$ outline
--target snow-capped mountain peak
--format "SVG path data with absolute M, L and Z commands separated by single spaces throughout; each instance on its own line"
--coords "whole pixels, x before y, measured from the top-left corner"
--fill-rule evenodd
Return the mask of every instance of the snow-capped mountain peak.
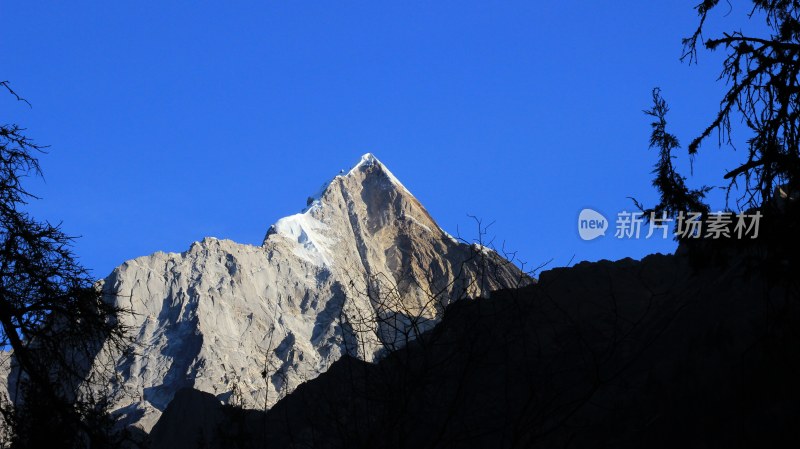
M 359 196 L 366 200 L 371 197 L 377 197 L 376 201 L 390 197 L 394 198 L 401 196 L 417 205 L 421 212 L 415 215 L 425 217 L 424 222 L 406 213 L 400 214 L 405 218 L 412 220 L 429 230 L 434 229 L 441 231 L 406 187 L 371 153 L 366 153 L 347 173 L 337 175 L 325 184 L 319 191 L 310 197 L 306 208 L 299 213 L 281 219 L 269 228 L 263 243 L 266 246 L 277 239 L 285 239 L 296 244 L 292 253 L 318 266 L 329 266 L 336 241 L 336 235 L 340 234 L 342 226 L 347 227 L 345 223 L 334 223 L 337 214 L 329 209 L 343 206 L 339 202 L 344 198 Z
M 301 213 L 282 218 L 270 227 L 261 246 L 245 245 L 226 240 L 206 239 L 182 253 L 159 253 L 125 262 L 103 281 L 106 292 L 135 313 L 122 318 L 133 331 L 132 349 L 116 360 L 117 371 L 113 397 L 115 410 L 128 422 L 148 432 L 178 389 L 189 386 L 215 395 L 222 401 L 249 408 L 267 408 L 302 382 L 315 377 L 345 353 L 370 362 L 435 324 L 447 303 L 464 296 L 485 296 L 491 289 L 516 286 L 528 279 L 514 266 L 493 253 L 478 251 L 449 237 L 396 177 L 369 152 L 350 170 L 333 178 Z
M 349 174 L 351 174 L 358 169 L 362 171 L 374 168 L 383 173 L 391 182 L 391 183 L 405 191 L 408 194 L 413 196 L 409 190 L 397 179 L 392 172 L 371 153 L 366 153 L 361 158 L 360 162 L 350 170 Z

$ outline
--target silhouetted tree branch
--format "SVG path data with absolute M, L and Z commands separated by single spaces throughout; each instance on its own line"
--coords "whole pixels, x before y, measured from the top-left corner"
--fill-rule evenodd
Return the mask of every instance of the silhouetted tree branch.
M 655 120 L 651 123 L 652 131 L 650 141 L 650 147 L 659 151 L 659 158 L 653 171 L 654 176 L 653 185 L 660 194 L 660 199 L 658 204 L 651 208 L 645 209 L 643 205 L 634 199 L 635 203 L 644 213 L 646 219 L 653 220 L 669 217 L 676 217 L 681 212 L 696 212 L 707 213 L 709 209 L 708 205 L 703 202 L 704 197 L 712 188 L 704 186 L 699 189 L 689 190 L 685 183 L 686 178 L 678 173 L 673 164 L 673 150 L 678 149 L 680 145 L 678 139 L 672 134 L 667 131 L 666 115 L 669 110 L 668 105 L 661 95 L 660 89 L 656 88 L 652 91 L 653 105 L 652 109 L 643 111 Z
M 689 155 L 695 155 L 702 143 L 716 130 L 719 135 L 719 143 L 731 144 L 732 114 L 750 131 L 746 161 L 728 172 L 725 178 L 729 180 L 728 192 L 737 185 L 738 178 L 744 178 L 744 191 L 738 201 L 751 207 L 768 206 L 776 187 L 782 186 L 787 197 L 796 194 L 800 185 L 800 83 L 797 78 L 800 71 L 800 3 L 789 0 L 752 0 L 752 7 L 747 18 L 763 20 L 768 31 L 766 36 L 745 35 L 740 31 L 726 32 L 720 37 L 706 40 L 702 45 L 710 51 L 723 47 L 727 54 L 720 77 L 730 87 L 720 102 L 720 110 L 710 124 L 689 144 Z M 691 36 L 683 39 L 684 51 L 682 59 L 697 63 L 698 44 L 702 41 L 704 27 L 711 11 L 719 5 L 719 0 L 705 0 L 695 7 L 700 18 L 699 25 Z
M 104 370 L 96 364 L 113 363 L 113 354 L 98 355 L 102 352 L 114 351 L 122 347 L 125 332 L 116 317 L 121 310 L 105 299 L 85 268 L 78 263 L 70 248 L 74 238 L 64 233 L 59 226 L 36 220 L 19 207 L 36 198 L 22 186 L 22 180 L 29 175 L 42 176 L 36 153 L 44 148 L 27 137 L 18 125 L 0 125 L 0 345 L 13 351 L 11 371 L 8 381 L 10 402 L 5 402 L 2 412 L 13 438 L 14 447 L 102 447 L 111 445 L 109 433 L 112 422 L 105 412 L 106 402 L 101 392 L 110 378 L 100 378 L 112 371 Z M 6 81 L 1 83 L 19 101 L 26 101 L 10 88 Z

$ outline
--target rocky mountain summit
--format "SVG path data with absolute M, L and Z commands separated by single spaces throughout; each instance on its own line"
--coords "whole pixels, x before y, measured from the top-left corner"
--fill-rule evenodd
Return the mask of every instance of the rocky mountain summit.
M 336 176 L 308 201 L 305 211 L 282 219 L 269 228 L 260 247 L 207 237 L 182 253 L 157 253 L 125 262 L 103 280 L 103 289 L 120 305 L 134 312 L 121 318 L 131 330 L 132 344 L 114 363 L 116 372 L 111 384 L 113 409 L 125 423 L 149 431 L 180 388 L 189 387 L 214 395 L 219 401 L 251 409 L 267 409 L 302 383 L 316 377 L 344 355 L 372 362 L 432 327 L 450 302 L 464 297 L 486 297 L 492 290 L 529 284 L 531 280 L 508 260 L 479 245 L 460 242 L 442 230 L 418 201 L 373 155 L 367 153 L 351 171 Z

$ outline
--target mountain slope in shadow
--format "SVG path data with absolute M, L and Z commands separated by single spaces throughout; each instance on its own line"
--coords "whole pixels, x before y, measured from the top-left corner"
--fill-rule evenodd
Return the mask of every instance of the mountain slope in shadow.
M 774 264 L 755 248 L 738 250 L 701 267 L 684 255 L 651 255 L 639 262 L 629 259 L 580 264 L 543 273 L 537 285 L 495 292 L 490 298 L 459 301 L 448 307 L 440 324 L 421 338 L 373 365 L 347 356 L 334 363 L 327 373 L 301 385 L 266 413 L 222 406 L 213 396 L 187 389 L 178 394 L 151 433 L 153 448 L 276 447 L 350 448 L 575 447 L 800 447 L 800 358 L 800 297 L 792 263 Z

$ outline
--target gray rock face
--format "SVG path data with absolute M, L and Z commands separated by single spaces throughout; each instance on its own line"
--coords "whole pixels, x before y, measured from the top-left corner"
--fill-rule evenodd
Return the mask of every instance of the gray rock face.
M 9 390 L 9 376 L 12 370 L 12 364 L 13 352 L 9 349 L 0 350 L 0 400 L 4 400 L 10 397 Z M 7 431 L 9 424 L 4 416 L 0 416 L 0 441 L 5 441 L 9 436 Z
M 159 253 L 125 262 L 103 281 L 104 290 L 133 313 L 122 318 L 132 332 L 131 350 L 116 360 L 116 376 L 112 383 L 114 409 L 127 422 L 148 432 L 179 388 L 191 387 L 214 395 L 219 401 L 254 409 L 266 409 L 306 380 L 314 378 L 345 353 L 370 362 L 433 326 L 447 303 L 463 297 L 487 296 L 492 289 L 518 286 L 531 281 L 519 269 L 489 249 L 457 242 L 440 228 L 408 190 L 374 156 L 367 154 L 350 172 L 334 177 L 301 213 L 281 219 L 270 228 L 261 247 L 208 238 L 193 244 L 185 253 Z

